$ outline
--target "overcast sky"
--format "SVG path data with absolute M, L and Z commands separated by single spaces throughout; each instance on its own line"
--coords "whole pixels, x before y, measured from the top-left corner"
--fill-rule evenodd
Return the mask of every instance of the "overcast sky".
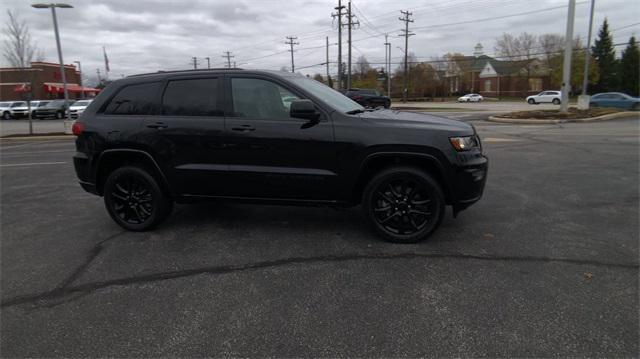
M 285 36 L 298 36 L 294 64 L 304 73 L 327 73 L 324 66 L 312 66 L 325 62 L 325 37 L 329 35 L 331 74 L 336 73 L 338 31 L 336 22 L 330 17 L 338 1 L 215 0 L 163 1 L 129 0 L 68 0 L 74 9 L 58 9 L 58 19 L 65 63 L 81 60 L 85 75 L 95 78 L 97 67 L 104 74 L 102 46 L 106 47 L 111 69 L 110 78 L 118 78 L 124 75 L 162 70 L 186 69 L 192 67 L 192 57 L 197 57 L 200 67 L 206 67 L 205 57 L 210 57 L 212 68 L 226 65 L 222 52 L 231 50 L 238 67 L 273 69 L 290 68 L 290 55 Z M 525 31 L 534 34 L 565 33 L 568 0 L 420 0 L 377 1 L 369 0 L 353 0 L 352 8 L 361 25 L 353 31 L 353 61 L 363 53 L 371 63 L 384 62 L 384 33 L 388 33 L 394 62 L 400 61 L 404 39 L 397 36 L 403 24 L 398 18 L 402 9 L 412 11 L 414 21 L 409 28 L 416 34 L 409 39 L 409 51 L 422 60 L 454 51 L 471 55 L 477 42 L 483 44 L 485 54 L 493 55 L 495 38 L 504 32 L 517 34 Z M 616 44 L 626 42 L 631 34 L 640 34 L 640 0 L 596 0 L 594 28 L 596 34 L 604 18 L 608 17 Z M 50 10 L 31 8 L 29 0 L 0 0 L 0 9 L 14 10 L 28 23 L 34 40 L 44 52 L 46 61 L 58 62 Z M 575 33 L 586 39 L 588 23 L 589 1 L 578 1 L 576 9 Z M 346 30 L 342 57 L 346 63 Z

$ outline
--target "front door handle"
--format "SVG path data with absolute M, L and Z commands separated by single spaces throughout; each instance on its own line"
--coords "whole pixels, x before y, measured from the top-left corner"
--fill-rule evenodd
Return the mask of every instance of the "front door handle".
M 238 127 L 233 127 L 231 128 L 233 131 L 248 132 L 253 131 L 256 129 L 250 125 L 242 125 Z
M 156 129 L 163 129 L 168 127 L 169 126 L 161 122 L 155 122 L 157 123 L 147 125 L 146 127 Z

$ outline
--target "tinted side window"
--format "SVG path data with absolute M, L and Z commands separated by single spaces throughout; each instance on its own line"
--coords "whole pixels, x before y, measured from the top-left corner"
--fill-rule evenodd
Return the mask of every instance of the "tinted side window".
M 234 116 L 241 117 L 266 118 L 288 118 L 290 102 L 299 98 L 288 90 L 279 85 L 267 80 L 248 78 L 231 78 Z
M 160 82 L 149 83 L 134 85 L 130 85 L 120 90 L 107 106 L 104 112 L 105 114 L 114 115 L 149 115 L 157 113 L 158 106 L 157 99 L 158 91 L 160 87 Z
M 218 94 L 218 78 L 208 78 L 206 79 L 196 79 L 174 80 L 169 82 L 163 96 L 162 111 L 162 115 L 177 116 L 224 116 Z

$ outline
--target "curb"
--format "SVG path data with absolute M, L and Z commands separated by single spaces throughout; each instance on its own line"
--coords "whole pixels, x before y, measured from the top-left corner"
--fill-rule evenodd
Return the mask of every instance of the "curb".
M 585 123 L 586 122 L 594 122 L 611 120 L 631 116 L 640 117 L 640 113 L 632 111 L 624 111 L 615 113 L 603 115 L 595 117 L 574 119 L 519 119 L 507 118 L 492 116 L 488 117 L 487 121 L 499 123 L 518 124 L 555 124 L 573 122 Z
M 35 141 L 58 140 L 68 140 L 75 139 L 75 135 L 57 135 L 53 136 L 24 136 L 4 137 L 0 137 L 0 141 Z

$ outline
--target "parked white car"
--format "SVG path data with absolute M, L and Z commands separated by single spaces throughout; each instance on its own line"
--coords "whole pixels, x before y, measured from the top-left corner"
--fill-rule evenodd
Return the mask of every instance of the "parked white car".
M 526 99 L 527 103 L 532 105 L 542 103 L 552 103 L 558 106 L 561 102 L 561 91 L 544 91 L 536 95 L 528 96 Z
M 458 102 L 479 102 L 483 101 L 483 96 L 482 96 L 479 94 L 475 94 L 471 93 L 473 94 L 467 94 L 458 98 Z
M 69 117 L 72 119 L 78 119 L 83 112 L 89 105 L 93 100 L 89 100 L 79 100 L 73 103 L 69 108 Z
M 28 113 L 28 107 L 26 101 L 11 101 L 7 102 L 0 102 L 0 112 L 2 119 L 7 120 L 18 118 L 27 117 Z
M 7 120 L 11 119 L 10 107 L 13 102 L 0 102 L 0 114 L 2 119 Z

